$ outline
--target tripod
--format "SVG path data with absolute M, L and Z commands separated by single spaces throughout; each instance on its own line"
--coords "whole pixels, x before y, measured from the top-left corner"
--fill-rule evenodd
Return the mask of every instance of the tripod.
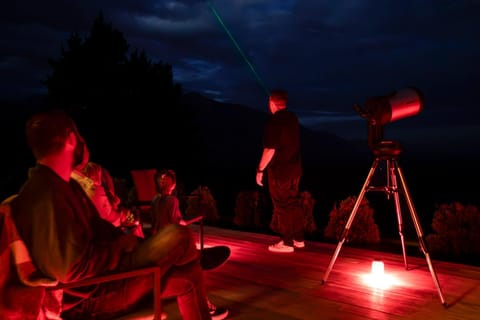
M 375 159 L 349 217 L 331 260 L 322 280 L 322 285 L 326 282 L 329 275 L 338 256 L 342 246 L 348 235 L 351 226 L 361 202 L 364 197 L 366 192 L 373 191 L 384 191 L 389 198 L 393 194 L 394 199 L 399 232 L 403 254 L 403 259 L 407 271 L 408 267 L 403 230 L 403 224 L 401 210 L 399 193 L 402 193 L 408 206 L 418 238 L 420 248 L 425 256 L 431 274 L 440 298 L 442 304 L 446 307 L 447 305 L 429 254 L 427 249 L 423 232 L 415 209 L 401 169 L 397 160 L 402 150 L 401 146 L 398 142 L 390 141 L 380 141 L 373 149 Z M 387 172 L 387 185 L 382 187 L 376 187 L 371 185 L 371 180 L 379 165 L 382 161 L 386 162 Z M 400 181 L 400 186 L 397 185 L 397 175 Z

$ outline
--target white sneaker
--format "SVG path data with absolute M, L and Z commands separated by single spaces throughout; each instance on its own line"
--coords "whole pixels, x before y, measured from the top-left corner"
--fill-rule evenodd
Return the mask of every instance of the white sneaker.
M 268 247 L 268 250 L 272 252 L 282 252 L 289 253 L 294 252 L 294 247 L 285 245 L 284 244 L 283 240 L 279 242 Z
M 303 241 L 297 241 L 293 240 L 293 244 L 295 248 L 304 248 L 305 246 L 305 242 Z

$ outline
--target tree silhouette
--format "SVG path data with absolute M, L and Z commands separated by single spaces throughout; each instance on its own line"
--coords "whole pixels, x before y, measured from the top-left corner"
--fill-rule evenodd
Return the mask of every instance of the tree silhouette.
M 84 40 L 77 33 L 72 33 L 58 59 L 50 59 L 49 62 L 53 70 L 47 79 L 49 105 L 67 110 L 75 119 L 91 150 L 92 157 L 110 169 L 114 175 L 119 169 L 124 172 L 135 167 L 157 167 L 166 166 L 181 170 L 187 166 L 190 159 L 198 158 L 195 136 L 195 128 L 192 124 L 189 113 L 180 102 L 182 94 L 181 86 L 174 82 L 172 66 L 162 62 L 152 62 L 147 56 L 146 52 L 135 49 L 129 53 L 129 46 L 122 33 L 105 22 L 102 12 L 94 21 L 90 34 Z
M 53 73 L 48 77 L 46 82 L 48 89 L 49 100 L 52 105 L 74 111 L 100 105 L 114 98 L 121 99 L 122 88 L 118 85 L 123 83 L 124 71 L 127 60 L 126 56 L 128 49 L 128 45 L 121 32 L 114 29 L 110 24 L 106 24 L 101 12 L 94 22 L 90 35 L 84 40 L 74 32 L 67 41 L 67 48 L 62 47 L 60 59 L 55 60 L 50 58 L 49 62 L 53 69 Z

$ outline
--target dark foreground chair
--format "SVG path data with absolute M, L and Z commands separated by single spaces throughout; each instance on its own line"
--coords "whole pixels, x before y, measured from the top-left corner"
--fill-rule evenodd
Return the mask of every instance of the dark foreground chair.
M 161 316 L 160 267 L 149 267 L 131 271 L 107 274 L 66 284 L 45 277 L 39 273 L 32 261 L 28 250 L 19 235 L 10 213 L 10 206 L 6 204 L 0 204 L 0 271 L 0 316 L 1 320 L 31 320 L 45 319 L 47 314 L 57 314 L 61 312 L 61 300 L 56 293 L 63 289 L 81 287 L 143 275 L 152 274 L 154 283 L 153 301 L 154 311 L 154 319 L 160 320 Z

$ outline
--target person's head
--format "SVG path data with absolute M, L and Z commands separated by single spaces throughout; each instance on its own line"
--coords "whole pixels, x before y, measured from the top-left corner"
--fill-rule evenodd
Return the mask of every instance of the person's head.
M 271 91 L 269 98 L 269 108 L 271 113 L 273 114 L 280 110 L 285 109 L 287 106 L 288 94 L 286 90 L 279 89 L 275 89 Z
M 84 141 L 81 137 L 72 118 L 64 112 L 60 110 L 50 110 L 45 112 L 41 112 L 34 115 L 26 122 L 26 135 L 27 143 L 37 161 L 41 161 L 47 158 L 63 155 L 71 161 L 72 168 L 81 162 L 83 158 L 84 146 Z
M 176 186 L 176 174 L 174 170 L 168 169 L 164 169 L 166 170 L 162 170 L 155 174 L 155 185 L 158 193 L 165 195 L 171 195 L 174 190 Z

